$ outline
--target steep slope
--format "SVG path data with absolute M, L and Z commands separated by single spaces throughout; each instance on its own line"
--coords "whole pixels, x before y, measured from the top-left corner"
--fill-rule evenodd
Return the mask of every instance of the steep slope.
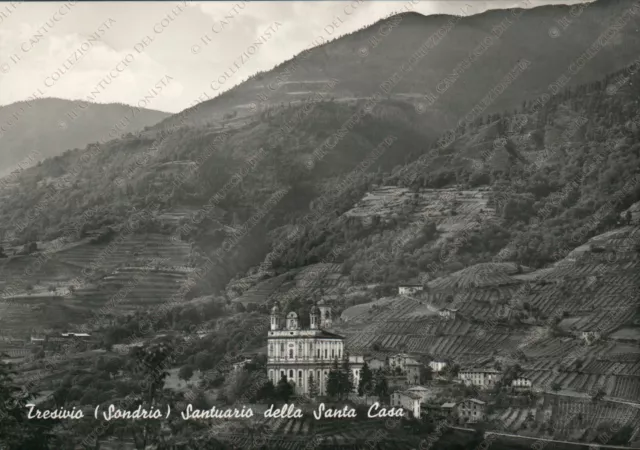
M 2 129 L 0 140 L 0 177 L 5 176 L 15 171 L 20 171 L 46 158 L 59 155 L 68 149 L 83 148 L 88 144 L 104 138 L 116 138 L 127 133 L 139 131 L 145 127 L 153 125 L 167 117 L 168 113 L 146 109 L 137 109 L 121 104 L 97 104 L 53 98 L 44 98 L 27 101 L 18 102 L 0 107 L 0 122 Z

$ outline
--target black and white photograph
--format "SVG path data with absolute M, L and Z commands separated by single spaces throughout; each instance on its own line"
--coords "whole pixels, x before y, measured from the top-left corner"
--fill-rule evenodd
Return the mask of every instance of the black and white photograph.
M 0 1 L 0 450 L 640 450 L 640 0 L 593 0 Z

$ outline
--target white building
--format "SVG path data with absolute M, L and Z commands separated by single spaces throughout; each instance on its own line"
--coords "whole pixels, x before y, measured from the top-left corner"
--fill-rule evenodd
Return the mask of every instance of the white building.
M 240 372 L 246 365 L 252 361 L 251 359 L 245 359 L 245 360 L 232 364 L 232 368 L 233 372 Z
M 580 337 L 586 342 L 584 343 L 590 344 L 600 339 L 600 332 L 596 331 L 585 331 L 581 332 Z
M 499 371 L 492 369 L 467 369 L 465 370 L 461 370 L 458 374 L 458 380 L 462 382 L 466 385 L 471 385 L 486 389 L 493 388 L 500 379 L 502 375 Z
M 313 306 L 310 312 L 310 329 L 300 329 L 296 312 L 289 312 L 286 318 L 286 327 L 281 326 L 282 319 L 278 305 L 275 305 L 271 312 L 271 328 L 268 332 L 268 348 L 267 371 L 268 378 L 276 385 L 284 375 L 294 386 L 295 393 L 299 395 L 310 395 L 310 381 L 313 380 L 318 395 L 326 395 L 326 381 L 335 359 L 341 367 L 346 357 L 344 349 L 344 337 L 321 329 L 321 313 L 319 307 Z M 350 356 L 349 360 L 354 379 L 355 389 L 359 381 L 360 373 L 364 360 L 362 356 Z
M 441 372 L 447 364 L 446 362 L 442 361 L 430 361 L 429 366 L 432 370 L 434 373 L 439 372 Z
M 421 396 L 415 392 L 405 391 L 397 391 L 391 394 L 391 407 L 402 407 L 405 411 L 409 411 L 416 418 L 420 418 L 421 414 Z
M 398 287 L 398 294 L 401 295 L 410 295 L 418 292 L 423 291 L 424 288 L 422 284 L 414 283 L 408 283 L 406 284 L 400 284 Z
M 455 319 L 458 310 L 457 309 L 449 308 L 443 308 L 443 309 L 439 311 L 439 314 L 442 318 L 447 319 Z
M 389 357 L 389 365 L 392 370 L 398 367 L 404 372 L 410 366 L 419 366 L 420 364 L 419 362 L 409 355 L 405 353 L 400 353 Z
M 530 379 L 525 377 L 519 377 L 513 380 L 512 379 L 511 387 L 515 390 L 531 390 L 532 387 L 532 383 Z

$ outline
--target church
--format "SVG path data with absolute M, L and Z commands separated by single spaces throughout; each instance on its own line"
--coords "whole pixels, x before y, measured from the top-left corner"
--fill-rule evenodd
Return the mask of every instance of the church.
M 326 395 L 326 383 L 328 374 L 332 367 L 334 360 L 341 366 L 346 356 L 344 349 L 344 337 L 322 329 L 331 326 L 331 307 L 322 303 L 312 307 L 310 313 L 310 329 L 300 329 L 297 315 L 293 310 L 286 315 L 286 325 L 282 323 L 284 318 L 277 303 L 271 310 L 271 321 L 268 333 L 268 354 L 267 367 L 268 377 L 276 386 L 283 375 L 293 384 L 296 395 L 309 395 L 309 381 L 312 376 L 316 389 L 317 395 Z M 350 366 L 354 376 L 354 383 L 356 388 L 359 381 L 360 371 L 364 362 L 362 356 L 349 356 Z

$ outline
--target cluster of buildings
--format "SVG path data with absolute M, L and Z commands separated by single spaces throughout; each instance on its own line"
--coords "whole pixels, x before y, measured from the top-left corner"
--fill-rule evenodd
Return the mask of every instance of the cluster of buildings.
M 327 395 L 327 377 L 336 360 L 340 366 L 348 360 L 355 387 L 359 384 L 362 368 L 366 362 L 371 370 L 388 369 L 391 375 L 396 374 L 402 379 L 402 387 L 391 394 L 391 406 L 403 408 L 417 418 L 423 417 L 433 405 L 428 403 L 437 397 L 437 389 L 421 386 L 420 379 L 423 364 L 414 357 L 405 353 L 400 353 L 384 358 L 369 358 L 359 355 L 348 355 L 345 350 L 344 337 L 326 330 L 331 324 L 331 308 L 323 304 L 313 306 L 309 312 L 309 328 L 301 327 L 297 313 L 292 311 L 284 315 L 277 304 L 271 310 L 268 335 L 267 366 L 267 377 L 276 385 L 283 376 L 293 384 L 296 395 L 310 395 L 315 392 L 319 396 Z M 486 403 L 480 399 L 469 398 L 459 403 L 447 402 L 437 407 L 440 413 L 469 422 L 485 420 L 486 416 Z M 455 382 L 482 389 L 492 389 L 502 380 L 502 373 L 492 368 L 472 368 L 459 371 Z M 531 390 L 531 381 L 523 376 L 512 381 L 511 386 L 513 390 Z M 446 368 L 448 362 L 435 360 L 428 365 L 436 376 Z M 238 365 L 238 369 L 247 362 L 242 360 Z

